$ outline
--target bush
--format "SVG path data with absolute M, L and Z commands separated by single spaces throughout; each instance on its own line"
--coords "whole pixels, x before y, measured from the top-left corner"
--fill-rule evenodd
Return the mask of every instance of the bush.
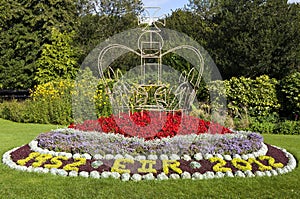
M 274 133 L 277 134 L 295 135 L 300 135 L 300 121 L 293 121 L 288 120 L 281 122 L 277 124 L 274 130 Z
M 296 72 L 284 78 L 280 81 L 280 84 L 278 90 L 279 99 L 282 105 L 282 109 L 280 110 L 284 113 L 282 114 L 289 117 L 293 119 L 299 117 L 300 111 L 300 72 Z
M 277 98 L 276 87 L 278 83 L 276 79 L 270 79 L 268 76 L 264 75 L 253 79 L 243 77 L 237 78 L 234 77 L 227 81 L 225 81 L 226 89 L 228 104 L 228 110 L 232 116 L 236 116 L 237 112 L 242 113 L 246 109 L 247 109 L 249 116 L 255 117 L 258 116 L 266 116 L 272 113 L 277 112 L 280 107 L 280 105 Z
M 34 90 L 31 95 L 32 100 L 28 103 L 28 117 L 30 122 L 41 123 L 64 124 L 69 124 L 72 120 L 72 93 L 74 85 L 73 81 L 69 80 L 60 80 L 56 81 L 53 81 L 43 84 L 36 86 Z
M 26 116 L 27 103 L 25 102 L 19 102 L 16 100 L 12 100 L 14 101 L 5 101 L 0 104 L 0 116 L 1 118 L 17 122 L 24 122 L 26 121 L 25 114 Z

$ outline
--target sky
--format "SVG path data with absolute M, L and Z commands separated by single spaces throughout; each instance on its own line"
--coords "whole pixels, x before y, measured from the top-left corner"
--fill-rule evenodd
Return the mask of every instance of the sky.
M 150 6 L 150 7 L 154 6 L 156 7 L 160 7 L 161 9 L 158 14 L 160 17 L 162 14 L 166 14 L 171 13 L 171 10 L 176 10 L 177 8 L 181 8 L 185 5 L 188 4 L 188 0 L 142 0 L 145 6 Z M 300 2 L 300 0 L 289 0 L 290 3 L 295 2 Z
M 176 10 L 177 8 L 181 8 L 186 4 L 188 4 L 188 0 L 142 0 L 144 4 L 144 6 L 149 7 L 159 7 L 162 9 L 159 12 L 159 16 L 163 14 L 170 14 L 171 12 L 171 10 Z

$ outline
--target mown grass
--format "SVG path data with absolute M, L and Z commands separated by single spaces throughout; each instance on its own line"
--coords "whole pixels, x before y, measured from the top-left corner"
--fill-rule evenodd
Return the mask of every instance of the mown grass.
M 147 181 L 135 182 L 123 182 L 119 180 L 109 179 L 93 179 L 77 177 L 77 178 L 54 176 L 50 174 L 43 174 L 29 173 L 13 170 L 0 163 L 0 198 L 299 198 L 300 192 L 300 168 L 298 167 L 292 172 L 281 176 L 271 177 L 239 178 L 228 178 L 196 181 L 190 180 Z M 52 125 L 24 124 L 16 123 L 0 119 L 0 155 L 10 149 L 27 143 L 36 137 L 39 133 L 58 128 L 58 126 Z M 300 157 L 300 136 L 264 135 L 266 142 L 278 146 L 283 147 L 294 154 L 299 161 Z

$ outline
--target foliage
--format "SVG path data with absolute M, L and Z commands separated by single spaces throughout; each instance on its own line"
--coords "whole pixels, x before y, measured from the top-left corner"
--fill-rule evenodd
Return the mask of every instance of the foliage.
M 270 79 L 268 76 L 264 75 L 253 79 L 243 77 L 237 78 L 234 77 L 229 80 L 226 80 L 225 83 L 227 91 L 228 109 L 231 115 L 236 115 L 237 112 L 243 112 L 246 107 L 250 116 L 266 116 L 274 112 L 277 112 L 280 106 L 277 98 L 276 91 L 276 84 L 278 83 L 276 79 Z
M 92 71 L 88 68 L 79 71 L 78 76 L 73 84 L 74 88 L 74 92 L 72 96 L 72 100 L 73 112 L 75 122 L 82 122 L 86 120 L 96 119 L 98 117 L 96 109 L 99 106 L 95 105 L 95 102 L 98 102 L 96 97 L 95 97 L 97 93 L 97 85 L 99 80 L 94 76 L 93 75 Z
M 75 46 L 81 49 L 82 52 L 80 62 L 86 57 L 91 50 L 92 50 L 99 44 L 108 38 L 116 34 L 131 28 L 135 28 L 138 26 L 137 19 L 137 15 L 141 12 L 142 8 L 142 1 L 138 0 L 129 0 L 121 1 L 117 0 L 109 1 L 88 0 L 84 5 L 88 7 L 84 13 L 79 19 L 78 30 L 75 40 Z M 128 58 L 124 57 L 118 62 L 114 64 L 119 67 L 125 65 L 129 62 Z
M 277 134 L 294 135 L 300 135 L 300 121 L 295 121 L 285 120 L 287 121 L 283 121 L 277 124 L 274 130 L 274 133 Z
M 278 84 L 278 89 L 279 99 L 282 105 L 282 109 L 283 115 L 288 116 L 293 119 L 298 119 L 300 114 L 300 72 L 296 72 L 287 76 L 281 80 L 279 86 Z
M 1 118 L 17 122 L 24 122 L 25 114 L 26 114 L 27 104 L 23 102 L 19 102 L 15 100 L 11 101 L 5 101 L 1 103 L 0 104 L 0 116 Z
M 66 33 L 67 32 L 61 33 L 57 28 L 52 28 L 51 33 L 51 39 L 50 37 L 51 44 L 44 44 L 42 47 L 41 57 L 36 60 L 37 70 L 35 79 L 39 85 L 40 84 L 45 83 L 59 78 L 66 79 L 71 79 L 75 77 L 78 66 L 77 65 L 76 51 L 71 46 L 72 41 L 72 37 L 74 37 L 74 32 L 70 34 Z
M 30 122 L 39 123 L 65 124 L 71 123 L 72 119 L 72 93 L 74 86 L 73 81 L 69 80 L 61 80 L 59 81 L 54 81 L 43 84 L 36 86 L 34 91 L 31 96 L 32 100 L 28 103 L 31 110 L 29 120 Z
M 207 40 L 207 49 L 220 69 L 223 76 L 227 79 L 235 76 L 237 77 L 242 76 L 255 77 L 265 74 L 280 79 L 288 74 L 292 71 L 299 69 L 300 43 L 299 31 L 300 31 L 299 15 L 300 4 L 288 4 L 287 1 L 277 0 L 261 0 L 253 1 L 235 0 L 207 1 L 190 0 L 189 9 L 199 14 L 212 30 Z
M 1 48 L 0 53 L 0 79 L 3 85 L 3 88 L 32 88 L 36 83 L 34 80 L 35 74 L 37 70 L 36 60 L 41 56 L 42 45 L 51 43 L 51 31 L 53 27 L 55 27 L 62 32 L 65 31 L 69 32 L 73 30 L 77 16 L 76 5 L 75 1 L 67 0 L 45 0 L 47 1 L 33 0 L 24 1 L 18 0 L 1 0 L 0 13 L 0 44 Z

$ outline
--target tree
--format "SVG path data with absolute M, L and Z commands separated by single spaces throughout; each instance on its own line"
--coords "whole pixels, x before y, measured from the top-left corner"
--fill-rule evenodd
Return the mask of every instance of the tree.
M 42 47 L 42 52 L 40 58 L 36 62 L 37 68 L 37 72 L 35 78 L 38 84 L 49 82 L 49 81 L 61 78 L 66 79 L 71 79 L 75 77 L 78 68 L 78 64 L 76 54 L 77 56 L 76 50 L 71 45 L 72 41 L 72 37 L 74 37 L 74 32 L 71 34 L 58 32 L 60 31 L 54 27 L 51 32 L 51 44 L 44 44 Z
M 111 1 L 103 0 L 87 0 L 87 4 L 91 7 L 85 14 L 80 17 L 80 21 L 76 40 L 76 46 L 82 50 L 81 61 L 87 56 L 89 52 L 106 39 L 116 34 L 131 28 L 136 28 L 138 25 L 137 16 L 142 10 L 142 0 L 115 0 Z M 126 65 L 126 57 L 125 56 L 114 64 L 116 65 L 120 64 L 121 61 L 125 61 L 124 65 Z
M 36 83 L 34 79 L 37 70 L 36 61 L 41 55 L 42 46 L 50 42 L 51 40 L 51 31 L 54 26 L 61 31 L 65 31 L 70 32 L 75 28 L 77 13 L 75 0 L 29 0 L 25 1 L 21 0 L 0 0 L 0 50 L 0 80 L 2 83 L 3 88 L 32 88 Z
M 220 70 L 225 78 L 229 78 L 233 76 L 243 76 L 255 77 L 263 74 L 267 74 L 273 77 L 280 79 L 292 71 L 299 70 L 300 61 L 299 57 L 300 53 L 300 47 L 299 4 L 288 4 L 287 1 L 279 0 L 256 0 L 252 1 L 244 0 L 220 0 L 210 6 L 204 14 L 202 13 L 213 31 L 208 41 L 207 49 L 211 54 Z M 198 2 L 202 1 L 191 0 L 190 8 L 199 12 L 202 5 Z

